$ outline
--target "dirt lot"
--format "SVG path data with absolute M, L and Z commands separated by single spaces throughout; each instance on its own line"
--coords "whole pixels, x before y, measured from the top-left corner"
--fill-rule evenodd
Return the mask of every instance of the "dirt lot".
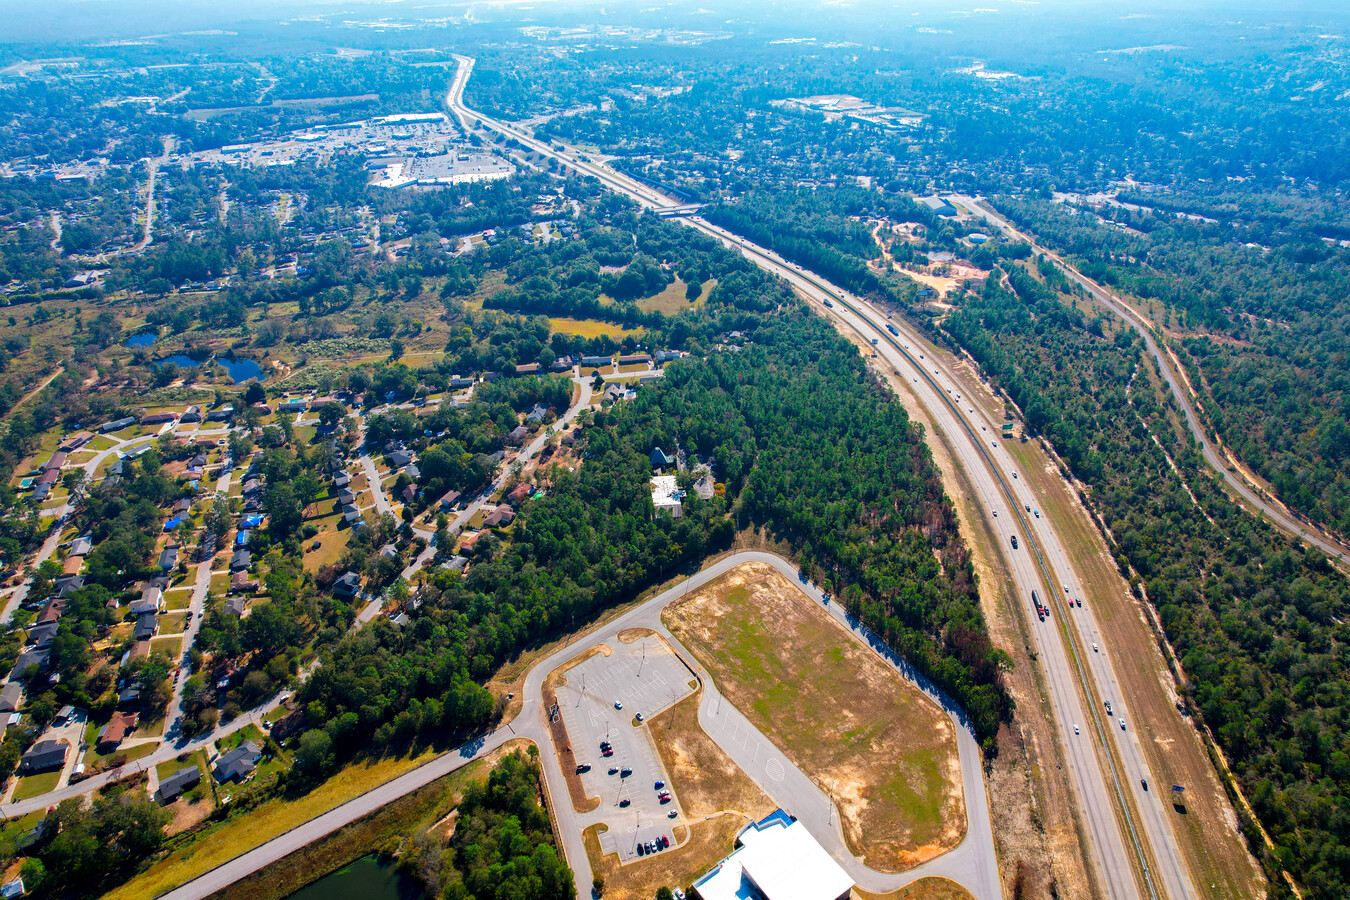
M 875 869 L 900 872 L 956 847 L 965 832 L 959 765 L 951 723 L 942 711 L 767 565 L 751 564 L 739 567 L 665 611 L 666 624 L 711 672 L 725 696 L 837 802 L 850 848 Z
M 961 886 L 949 880 L 938 877 L 928 877 L 920 880 L 899 890 L 883 894 L 874 894 L 854 887 L 851 897 L 855 900 L 972 900 L 971 895 Z

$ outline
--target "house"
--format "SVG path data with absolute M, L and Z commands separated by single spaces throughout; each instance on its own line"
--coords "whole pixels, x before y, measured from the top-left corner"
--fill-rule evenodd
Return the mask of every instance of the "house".
M 50 655 L 50 648 L 44 648 L 39 650 L 31 650 L 21 653 L 16 660 L 15 665 L 9 677 L 10 682 L 20 681 L 26 678 L 29 670 L 36 666 L 38 670 L 45 669 Z
M 231 559 L 231 571 L 236 571 L 247 570 L 251 565 L 251 556 L 248 550 L 244 549 L 240 549 L 235 551 Z
M 396 450 L 391 452 L 387 455 L 387 459 L 391 467 L 396 468 L 402 468 L 412 462 L 413 457 L 407 450 Z
M 658 512 L 668 512 L 673 518 L 678 519 L 682 517 L 682 500 L 684 496 L 684 492 L 678 488 L 676 477 L 672 475 L 656 476 L 651 477 L 652 503 Z
M 157 634 L 158 628 L 158 617 L 153 613 L 148 612 L 138 615 L 136 623 L 133 632 L 133 638 L 137 641 L 146 641 L 152 638 Z
M 114 420 L 105 423 L 98 428 L 99 432 L 105 434 L 123 429 L 134 425 L 136 421 L 134 417 L 125 417 Z
M 852 894 L 853 882 L 838 863 L 807 831 L 803 824 L 778 810 L 762 820 L 747 827 L 736 839 L 736 850 L 693 884 L 693 896 L 699 900 L 729 900 L 750 897 L 774 900 L 846 900 Z
M 527 427 L 523 425 L 519 425 L 508 434 L 507 439 L 508 443 L 517 445 L 522 443 L 528 435 L 529 431 Z
M 676 460 L 664 452 L 660 447 L 655 447 L 650 454 L 651 465 L 655 467 L 662 467 L 674 464 Z
M 151 647 L 149 640 L 137 640 L 127 652 L 123 661 L 123 665 L 129 664 L 140 658 L 149 656 Z
M 22 756 L 17 770 L 22 774 L 30 774 L 59 768 L 64 765 L 69 748 L 68 744 L 53 740 L 44 740 L 36 743 Z
M 174 801 L 184 792 L 198 785 L 201 780 L 201 770 L 195 765 L 179 769 L 169 776 L 160 781 L 159 794 L 160 802 L 165 803 Z
M 176 547 L 165 547 L 161 553 L 158 560 L 158 567 L 163 571 L 168 571 L 174 568 L 178 564 L 179 558 L 179 549 Z
M 234 597 L 226 601 L 226 611 L 241 619 L 247 611 L 247 602 L 244 598 Z
M 218 756 L 214 763 L 213 774 L 217 781 L 222 784 L 231 780 L 242 781 L 253 772 L 261 755 L 261 748 L 253 741 L 249 741 L 232 750 Z
M 68 557 L 82 557 L 88 555 L 92 549 L 92 540 L 90 536 L 86 535 L 75 539 L 71 544 L 68 553 Z
M 333 586 L 333 592 L 335 596 L 349 599 L 355 597 L 358 593 L 360 589 L 360 576 L 355 572 L 349 571 L 336 581 Z
M 439 499 L 438 506 L 441 511 L 447 512 L 454 508 L 460 498 L 460 492 L 454 490 L 450 490 Z
M 492 512 L 488 514 L 484 520 L 484 526 L 489 528 L 510 525 L 514 520 L 516 514 L 513 508 L 507 504 L 503 504 L 496 507 Z
M 48 646 L 52 642 L 59 627 L 59 622 L 54 621 L 32 626 L 27 632 L 27 641 L 40 649 Z
M 6 714 L 16 712 L 22 704 L 24 697 L 24 690 L 22 684 L 11 682 L 0 688 L 0 714 Z
M 159 587 L 148 585 L 142 589 L 141 598 L 131 604 L 130 611 L 137 616 L 147 613 L 156 614 L 165 610 L 165 603 L 163 592 Z
M 139 716 L 135 713 L 116 713 L 102 729 L 98 732 L 96 746 L 97 751 L 102 754 L 106 754 L 120 745 L 127 735 L 135 730 Z

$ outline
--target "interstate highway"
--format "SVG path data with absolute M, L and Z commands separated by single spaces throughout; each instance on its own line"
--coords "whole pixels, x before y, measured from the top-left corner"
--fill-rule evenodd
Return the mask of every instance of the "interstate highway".
M 1195 896 L 1156 791 L 1144 791 L 1139 778 L 1154 780 L 1131 732 L 1106 719 L 1103 700 L 1119 697 L 1110 662 L 1111 649 L 1098 640 L 1100 652 L 1092 653 L 1088 646 L 1098 632 L 1089 607 L 1067 615 L 1062 584 L 1081 597 L 1080 580 L 1068 562 L 1068 554 L 1047 521 L 1024 514 L 1025 480 L 1012 477 L 1018 471 L 1011 455 L 993 444 L 992 432 L 976 430 L 980 422 L 962 411 L 946 388 L 956 384 L 946 353 L 935 359 L 932 348 L 923 349 L 923 361 L 905 348 L 925 346 L 903 322 L 891 321 L 901 334 L 898 341 L 886 329 L 885 315 L 778 256 L 694 216 L 681 220 L 737 249 L 760 266 L 787 281 L 800 293 L 822 303 L 829 298 L 836 305 L 827 311 L 834 321 L 876 338 L 879 355 L 908 378 L 910 387 L 945 432 L 985 511 L 1004 509 L 1013 513 L 988 520 L 995 534 L 1006 542 L 999 551 L 1005 556 L 1021 598 L 1029 605 L 1032 590 L 1040 590 L 1055 612 L 1032 629 L 1062 735 L 1070 771 L 1090 840 L 1089 851 L 1105 894 L 1114 898 Z M 578 171 L 592 176 L 647 208 L 666 208 L 679 205 L 651 188 L 584 160 L 574 151 L 560 151 L 507 124 L 480 115 L 463 105 L 463 93 L 473 61 L 462 57 L 446 100 L 451 111 L 467 127 L 476 121 Z M 1122 763 L 1091 746 L 1090 728 L 1102 746 L 1114 746 Z M 1010 540 L 1014 532 L 1023 538 L 1022 550 L 1011 551 Z M 986 446 L 980 434 L 990 434 L 991 446 Z M 1078 724 L 1085 733 L 1073 735 L 1073 725 Z

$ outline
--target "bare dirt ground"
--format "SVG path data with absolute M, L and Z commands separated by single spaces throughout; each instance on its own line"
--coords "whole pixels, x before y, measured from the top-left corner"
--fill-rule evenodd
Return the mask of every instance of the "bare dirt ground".
M 739 567 L 665 610 L 666 624 L 712 673 L 724 695 L 828 793 L 838 805 L 850 848 L 875 869 L 901 872 L 957 846 L 966 831 L 959 768 L 951 722 L 937 706 L 868 650 L 771 567 L 750 563 Z
M 922 879 L 901 889 L 883 894 L 874 894 L 855 887 L 851 895 L 854 900 L 972 900 L 971 894 L 953 881 L 938 877 L 931 877 Z

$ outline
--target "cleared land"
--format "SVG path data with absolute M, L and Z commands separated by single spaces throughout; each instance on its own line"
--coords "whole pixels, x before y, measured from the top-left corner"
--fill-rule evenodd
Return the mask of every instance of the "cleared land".
M 966 833 L 958 759 L 951 722 L 936 705 L 863 646 L 770 567 L 760 564 L 742 565 L 664 611 L 665 623 L 711 672 L 723 694 L 832 797 L 840 809 L 845 835 L 852 850 L 878 871 L 903 871 L 954 848 Z

